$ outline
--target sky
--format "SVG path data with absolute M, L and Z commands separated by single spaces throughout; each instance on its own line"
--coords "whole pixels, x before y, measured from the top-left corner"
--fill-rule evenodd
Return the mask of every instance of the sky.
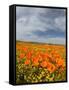
M 16 40 L 24 41 L 39 42 L 45 43 L 60 44 L 64 44 L 65 46 L 66 38 L 65 34 L 66 32 L 66 15 L 65 11 L 66 13 L 65 9 L 61 9 L 47 8 L 42 8 L 26 7 L 21 7 L 17 6 L 16 9 Z

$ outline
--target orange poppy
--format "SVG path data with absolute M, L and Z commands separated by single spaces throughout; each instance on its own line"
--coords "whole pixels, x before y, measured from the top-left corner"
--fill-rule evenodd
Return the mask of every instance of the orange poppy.
M 30 64 L 30 60 L 26 60 L 24 63 L 25 65 L 29 65 Z
M 25 52 L 27 52 L 28 48 L 26 47 L 25 46 L 22 50 Z
M 56 69 L 55 65 L 49 62 L 48 61 L 47 68 L 50 72 L 51 73 L 53 73 Z
M 33 65 L 35 66 L 39 65 L 38 59 L 39 60 L 37 57 L 33 57 L 32 60 Z
M 21 53 L 19 57 L 20 57 L 20 59 L 24 58 L 25 54 Z
M 64 66 L 64 60 L 63 59 L 59 59 L 57 62 L 57 66 Z
M 44 61 L 39 65 L 44 68 L 47 67 L 47 61 Z
M 27 59 L 30 59 L 32 54 L 30 53 L 32 52 L 28 52 L 26 55 Z

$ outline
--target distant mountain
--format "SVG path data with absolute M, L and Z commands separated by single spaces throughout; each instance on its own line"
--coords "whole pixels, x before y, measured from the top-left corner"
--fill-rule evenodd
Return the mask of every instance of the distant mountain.
M 62 44 L 57 44 L 49 43 L 37 42 L 28 41 L 24 41 L 16 40 L 16 42 L 20 42 L 23 43 L 21 42 L 26 43 L 38 44 L 44 44 L 53 45 L 57 45 L 66 46 Z

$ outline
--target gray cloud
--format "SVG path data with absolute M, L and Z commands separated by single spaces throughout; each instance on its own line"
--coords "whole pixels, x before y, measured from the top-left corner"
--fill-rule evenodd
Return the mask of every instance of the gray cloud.
M 16 38 L 17 40 L 32 41 L 40 42 L 41 41 L 46 43 L 49 39 L 49 43 L 50 43 L 52 39 L 52 43 L 57 43 L 57 41 L 60 45 L 62 43 L 63 45 L 65 41 L 65 34 L 66 28 L 65 24 L 66 26 L 65 18 L 66 20 L 65 16 L 66 18 L 65 13 L 65 9 L 59 9 L 43 8 L 38 8 L 22 7 L 16 7 Z M 59 41 L 61 40 L 61 42 Z M 58 39 L 55 39 L 56 38 Z M 59 39 L 60 37 L 60 40 Z

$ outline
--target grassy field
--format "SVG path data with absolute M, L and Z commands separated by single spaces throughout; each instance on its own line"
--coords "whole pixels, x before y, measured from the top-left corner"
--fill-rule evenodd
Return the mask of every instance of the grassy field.
M 66 50 L 65 46 L 61 45 L 57 45 L 49 44 L 40 43 L 26 42 L 16 41 L 16 83 L 18 84 L 27 83 L 31 83 L 46 82 L 52 82 L 61 81 L 65 81 L 66 79 Z

